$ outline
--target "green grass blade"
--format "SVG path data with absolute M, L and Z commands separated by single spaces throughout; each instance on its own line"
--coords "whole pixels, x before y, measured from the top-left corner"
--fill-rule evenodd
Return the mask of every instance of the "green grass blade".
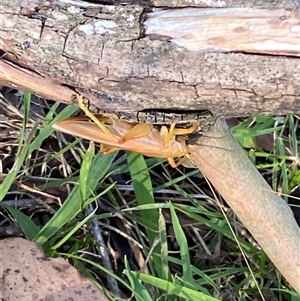
M 139 205 L 150 204 L 155 204 L 151 179 L 148 170 L 147 166 L 144 159 L 142 155 L 131 152 L 127 152 L 127 158 L 129 169 L 131 176 L 136 198 Z M 146 229 L 146 233 L 148 238 L 150 247 L 156 244 L 156 239 L 158 235 L 158 225 L 159 215 L 157 209 L 151 209 L 147 210 L 142 210 L 140 214 L 141 214 L 140 219 L 147 223 Z M 160 257 L 153 255 L 153 261 L 155 269 L 161 277 L 162 274 L 161 268 L 161 262 Z M 161 249 L 160 243 L 153 248 L 154 253 L 159 254 Z
M 81 166 L 80 170 L 79 183 L 80 191 L 82 200 L 86 200 L 88 184 L 88 178 L 92 163 L 95 151 L 95 146 L 93 142 L 91 140 L 89 147 L 84 156 Z
M 170 295 L 175 295 L 185 300 L 210 301 L 218 301 L 220 300 L 210 296 L 203 293 L 168 281 L 149 275 L 136 272 L 132 272 L 132 274 L 142 281 L 149 284 L 161 289 L 165 291 Z
M 170 203 L 170 210 L 172 222 L 176 239 L 178 244 L 180 248 L 180 253 L 183 271 L 181 279 L 187 284 L 191 284 L 193 288 L 195 286 L 194 284 L 194 280 L 192 276 L 191 264 L 190 259 L 189 250 L 187 240 L 183 230 L 181 226 L 173 205 Z
M 29 152 L 30 153 L 38 148 L 42 144 L 44 140 L 50 136 L 53 132 L 54 130 L 51 126 L 58 121 L 69 118 L 72 115 L 78 110 L 78 107 L 72 106 L 71 105 L 66 107 L 54 118 L 53 117 L 54 114 L 59 104 L 60 103 L 55 103 L 50 110 L 45 118 L 46 121 L 51 120 L 50 122 L 46 123 L 46 124 L 39 132 L 37 136 L 30 145 Z
M 287 169 L 286 160 L 282 160 L 280 166 L 281 166 L 282 184 L 283 185 L 282 189 L 283 193 L 287 195 L 290 193 L 289 188 L 289 182 Z M 285 146 L 281 137 L 278 137 L 277 139 L 277 143 L 278 149 L 280 154 L 285 154 Z M 286 195 L 282 197 L 285 199 L 287 199 Z
M 66 200 L 63 205 L 56 213 L 52 218 L 43 228 L 34 239 L 38 244 L 43 244 L 68 222 L 72 219 L 81 211 L 83 202 L 86 201 L 81 199 L 81 191 L 80 187 L 76 186 Z M 96 188 L 99 182 L 105 175 L 116 155 L 116 152 L 108 155 L 103 155 L 102 153 L 98 153 L 95 157 L 89 173 L 88 178 L 87 197 L 89 197 Z
M 16 220 L 22 229 L 24 233 L 29 240 L 32 240 L 39 231 L 40 230 L 32 220 L 26 215 L 20 211 L 10 206 L 4 204 L 0 205 L 7 209 L 10 213 Z
M 85 224 L 91 219 L 95 212 L 92 212 L 92 213 L 85 217 L 83 220 L 76 224 L 76 226 L 59 240 L 55 245 L 52 245 L 50 249 L 52 250 L 56 250 L 69 240 L 72 236 L 74 234 Z
M 289 190 L 291 190 L 299 185 L 300 181 L 300 169 L 293 177 L 290 181 L 289 186 Z
M 136 276 L 130 269 L 127 258 L 125 256 L 125 264 L 126 270 L 125 268 L 125 273 L 130 282 L 132 290 L 133 291 L 137 301 L 153 301 L 153 300 L 145 287 L 138 279 Z
M 160 208 L 159 213 L 159 233 L 161 244 L 161 258 L 162 274 L 162 278 L 167 280 L 171 280 L 171 275 L 169 267 L 168 258 L 167 260 L 168 254 L 168 247 L 167 232 L 165 219 L 162 213 L 162 211 Z
M 25 140 L 25 135 L 27 123 L 29 119 L 30 108 L 31 102 L 31 93 L 25 91 L 23 99 L 24 105 L 23 123 L 23 125 L 21 131 L 21 136 L 20 140 L 21 142 Z M 22 147 L 22 143 L 19 143 L 17 152 L 17 156 L 21 151 Z
M 0 186 L 0 202 L 2 201 L 5 195 L 6 195 L 20 170 L 27 156 L 30 144 L 34 134 L 37 127 L 37 123 L 33 128 L 30 134 L 25 139 L 25 134 L 30 108 L 31 93 L 24 93 L 24 113 L 23 124 L 20 137 L 18 148 L 16 156 L 16 159 L 12 168 L 5 178 Z

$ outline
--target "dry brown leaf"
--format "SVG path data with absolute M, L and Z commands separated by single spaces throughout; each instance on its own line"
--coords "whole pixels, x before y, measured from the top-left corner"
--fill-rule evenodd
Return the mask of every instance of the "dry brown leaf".
M 108 301 L 104 294 L 89 280 L 85 278 L 72 266 L 67 261 L 62 258 L 48 258 L 43 252 L 39 245 L 21 238 L 8 238 L 0 241 L 0 273 L 1 277 L 0 288 L 0 299 L 4 301 L 32 301 L 36 300 L 41 301 L 51 300 L 60 301 L 70 300 L 75 301 L 80 301 L 84 300 L 91 301 Z

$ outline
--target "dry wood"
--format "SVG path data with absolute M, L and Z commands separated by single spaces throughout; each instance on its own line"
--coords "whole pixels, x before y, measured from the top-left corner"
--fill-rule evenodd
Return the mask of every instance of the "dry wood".
M 177 10 L 156 10 L 148 16 L 144 23 L 145 27 L 145 35 L 165 36 L 174 44 L 191 51 L 196 51 L 207 52 L 216 51 L 220 52 L 235 51 L 253 53 L 300 56 L 299 39 L 300 26 L 298 17 L 295 12 L 282 9 L 267 9 L 242 7 L 244 8 L 202 9 L 196 9 L 192 8 Z
M 243 1 L 135 1 L 141 5 L 106 5 L 83 2 L 45 2 L 34 0 L 24 6 L 24 2 L 4 0 L 1 2 L 2 20 L 0 27 L 0 48 L 4 54 L 3 60 L 13 61 L 15 65 L 32 70 L 48 80 L 50 75 L 58 83 L 65 83 L 72 87 L 80 87 L 94 91 L 93 94 L 86 93 L 94 107 L 113 111 L 117 109 L 135 111 L 146 108 L 208 109 L 218 116 L 244 116 L 264 113 L 283 114 L 290 112 L 300 113 L 300 56 L 300 40 L 299 5 L 298 1 L 247 2 L 247 9 Z M 48 86 L 48 94 L 54 99 L 61 99 L 64 94 L 53 95 L 52 85 Z M 155 9 L 153 5 L 165 6 L 163 11 Z M 265 55 L 265 53 L 275 55 L 286 53 L 286 57 Z M 179 2 L 184 9 L 173 9 Z M 70 103 L 70 99 L 66 97 L 65 102 Z M 0 79 L 4 76 L 0 73 Z

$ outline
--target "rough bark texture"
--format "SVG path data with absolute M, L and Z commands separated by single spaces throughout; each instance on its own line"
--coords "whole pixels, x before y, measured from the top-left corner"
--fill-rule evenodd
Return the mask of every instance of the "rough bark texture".
M 67 84 L 73 89 L 77 87 L 93 90 L 93 94 L 85 93 L 90 98 L 92 108 L 100 108 L 106 110 L 133 111 L 152 108 L 196 110 L 209 109 L 217 116 L 241 116 L 265 113 L 282 114 L 289 112 L 300 113 L 300 44 L 299 5 L 297 1 L 247 2 L 247 9 L 243 1 L 130 1 L 136 3 L 131 5 L 106 5 L 89 3 L 81 1 L 70 2 L 15 1 L 1 0 L 2 19 L 0 25 L 1 38 L 0 43 L 4 61 L 14 61 L 14 64 L 34 71 L 45 79 Z M 53 86 L 40 88 L 42 95 L 47 94 L 60 101 L 71 102 L 72 96 L 64 98 L 49 91 Z M 191 8 L 167 10 L 177 5 Z M 285 54 L 285 57 L 265 55 L 262 54 Z M 164 11 L 158 10 L 153 6 L 163 7 Z M 119 1 L 107 1 L 111 3 L 119 3 Z

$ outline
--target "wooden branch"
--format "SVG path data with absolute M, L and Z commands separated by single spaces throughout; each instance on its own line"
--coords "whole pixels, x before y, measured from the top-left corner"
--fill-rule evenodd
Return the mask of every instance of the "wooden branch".
M 199 110 L 209 109 L 217 116 L 244 116 L 267 113 L 280 114 L 300 112 L 300 44 L 299 5 L 298 1 L 248 1 L 246 9 L 243 1 L 222 1 L 218 0 L 202 1 L 152 1 L 152 5 L 165 5 L 164 10 L 146 6 L 147 1 L 135 1 L 141 5 L 105 5 L 82 2 L 44 2 L 40 0 L 32 1 L 20 10 L 24 3 L 20 0 L 14 2 L 1 0 L 2 21 L 0 25 L 0 47 L 4 55 L 2 59 L 21 67 L 32 70 L 46 78 L 52 77 L 52 81 L 64 83 L 73 88 L 85 88 L 93 99 L 91 103 L 97 108 L 104 106 L 106 110 L 127 110 L 136 111 L 141 109 L 158 108 L 166 109 L 170 108 Z M 54 99 L 62 99 L 49 92 Z M 187 8 L 174 9 L 175 5 Z M 277 54 L 286 54 L 285 58 Z
M 75 91 L 65 86 L 60 83 L 55 83 L 53 78 L 49 77 L 45 77 L 29 69 L 23 68 L 11 62 L 8 62 L 4 60 L 0 60 L 0 85 L 11 87 L 11 88 L 26 91 L 30 91 L 35 94 L 47 99 L 55 100 L 69 104 L 72 104 L 72 100 L 74 99 Z
M 300 57 L 300 43 L 299 35 L 300 31 L 299 16 L 296 12 L 283 9 L 271 9 L 273 10 L 259 8 L 239 7 L 241 8 L 205 9 L 200 9 L 189 8 L 177 10 L 156 10 L 152 13 L 149 13 L 144 23 L 146 29 L 144 34 L 168 37 L 168 40 L 172 43 L 190 51 L 213 52 L 211 51 L 224 52 L 241 52 L 278 55 L 296 56 Z
M 2 59 L 4 60 L 0 60 L 0 85 L 1 85 L 25 91 L 29 91 L 38 96 L 68 104 L 77 104 L 76 94 L 79 92 L 90 100 L 93 106 L 98 105 L 95 107 L 110 111 L 118 111 L 119 108 L 124 112 L 128 111 L 125 106 L 123 108 L 119 105 L 108 102 L 106 98 L 101 97 L 99 93 L 90 93 L 84 89 L 76 89 L 66 85 L 50 76 L 42 75 L 33 70 L 22 67 L 13 63 Z
M 225 122 L 218 119 L 216 125 L 208 132 L 198 138 L 190 147 L 192 158 L 197 166 L 213 185 L 226 201 L 231 208 L 257 241 L 270 259 L 284 276 L 289 283 L 300 293 L 300 258 L 299 253 L 300 229 L 294 218 L 292 211 L 285 201 L 278 196 L 265 181 L 230 133 Z

